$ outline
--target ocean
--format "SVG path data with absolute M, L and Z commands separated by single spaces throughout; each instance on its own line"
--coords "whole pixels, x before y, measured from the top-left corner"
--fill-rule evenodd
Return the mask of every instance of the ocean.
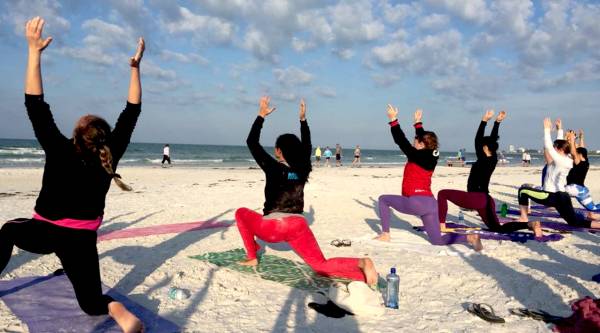
M 197 145 L 193 144 L 171 144 L 171 157 L 173 165 L 185 167 L 207 167 L 218 168 L 241 167 L 251 167 L 256 165 L 246 146 Z M 40 167 L 44 166 L 45 154 L 36 140 L 8 139 L 0 139 L 0 168 L 29 167 Z M 156 166 L 161 163 L 163 144 L 149 143 L 131 143 L 119 165 L 124 166 Z M 362 149 L 362 165 L 367 167 L 388 166 L 399 166 L 405 164 L 406 158 L 399 149 L 395 150 Z M 504 154 L 507 161 L 506 166 L 521 166 L 521 154 L 516 154 Z M 353 149 L 343 149 L 342 163 L 347 166 L 351 164 L 353 157 Z M 440 165 L 444 165 L 447 158 L 456 158 L 457 152 L 441 152 L 440 157 Z M 542 166 L 543 162 L 543 156 L 539 154 L 532 154 L 532 165 Z M 600 165 L 600 156 L 590 156 L 590 163 L 594 165 Z M 471 161 L 476 158 L 474 153 L 466 152 L 466 160 Z M 273 151 L 273 147 L 264 147 L 269 152 Z

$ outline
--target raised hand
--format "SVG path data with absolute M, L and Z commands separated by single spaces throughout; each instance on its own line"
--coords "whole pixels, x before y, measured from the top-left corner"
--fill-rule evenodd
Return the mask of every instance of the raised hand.
M 562 128 L 562 120 L 559 118 L 558 117 L 555 121 L 555 125 L 557 130 L 563 129 Z
M 306 105 L 304 99 L 301 99 L 300 104 L 300 106 L 299 117 L 301 121 L 305 121 L 306 119 Z
M 484 117 L 483 115 L 482 120 L 486 122 L 490 120 L 493 116 L 495 112 L 493 109 L 489 109 L 484 113 Z
M 270 97 L 266 96 L 262 96 L 260 100 L 259 105 L 259 116 L 263 117 L 264 118 L 271 113 L 276 109 L 275 107 L 271 108 L 269 106 L 270 101 Z
M 390 104 L 388 104 L 387 109 L 387 114 L 390 121 L 392 121 L 397 120 L 398 108 L 396 108 Z
M 138 41 L 136 52 L 134 56 L 130 58 L 130 66 L 133 67 L 139 67 L 139 65 L 143 56 L 144 50 L 145 52 L 145 42 L 143 38 L 144 37 L 140 37 Z
M 545 118 L 544 121 L 544 129 L 547 130 L 551 130 L 552 128 L 552 122 L 550 118 Z
M 499 123 L 503 121 L 504 120 L 506 116 L 506 112 L 504 110 L 502 111 L 498 114 L 498 115 L 496 119 L 496 122 L 500 122 Z
M 583 138 L 584 137 L 584 133 L 583 129 L 579 129 L 579 136 L 578 134 L 579 138 Z
M 423 113 L 422 109 L 416 109 L 415 113 L 414 114 L 414 121 L 415 123 L 419 123 L 422 122 L 422 113 Z
M 574 144 L 575 142 L 576 135 L 575 131 L 569 130 L 566 134 L 566 139 L 570 144 Z
M 26 22 L 25 31 L 25 35 L 28 42 L 29 47 L 30 51 L 36 51 L 40 52 L 44 50 L 52 41 L 52 37 L 48 37 L 45 39 L 42 38 L 42 34 L 45 21 L 38 16 Z

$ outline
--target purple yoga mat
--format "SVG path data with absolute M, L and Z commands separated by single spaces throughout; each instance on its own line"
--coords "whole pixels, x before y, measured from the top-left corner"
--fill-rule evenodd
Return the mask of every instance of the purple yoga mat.
M 481 239 L 502 240 L 517 242 L 523 243 L 529 240 L 536 240 L 541 242 L 558 241 L 564 238 L 563 236 L 558 234 L 552 234 L 544 235 L 542 238 L 538 239 L 535 238 L 533 233 L 525 232 L 513 232 L 508 234 L 495 232 L 485 229 L 479 230 L 457 230 L 453 232 L 463 234 L 479 234 Z M 470 226 L 447 222 L 445 227 L 452 228 L 470 228 Z M 424 228 L 420 227 L 415 227 L 415 229 L 424 232 Z
M 0 298 L 17 317 L 28 326 L 30 332 L 34 333 L 57 332 L 108 332 L 112 333 L 122 332 L 114 321 L 108 315 L 100 316 L 89 316 L 82 311 L 77 302 L 71 283 L 65 275 L 48 275 L 50 276 L 21 278 L 5 281 L 0 281 Z M 179 327 L 173 323 L 160 317 L 149 310 L 130 300 L 121 294 L 103 285 L 103 290 L 116 300 L 122 303 L 143 322 L 147 333 L 153 332 L 158 333 L 180 332 Z
M 594 233 L 600 233 L 600 230 L 596 229 L 587 228 L 571 226 L 565 222 L 558 222 L 546 221 L 542 220 L 541 223 L 543 228 L 546 228 L 561 231 L 568 231 L 570 232 L 574 231 Z M 501 223 L 511 222 L 515 222 L 515 220 L 508 218 L 498 218 Z

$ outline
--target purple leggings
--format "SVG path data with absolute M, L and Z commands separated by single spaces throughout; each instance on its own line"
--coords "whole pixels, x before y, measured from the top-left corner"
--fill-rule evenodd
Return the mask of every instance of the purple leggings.
M 420 217 L 430 241 L 434 245 L 445 245 L 459 243 L 467 243 L 466 235 L 450 233 L 442 236 L 440 226 L 438 219 L 438 207 L 436 199 L 432 196 L 412 196 L 408 197 L 397 195 L 383 195 L 379 197 L 379 211 L 382 224 L 382 228 L 383 232 L 390 232 L 390 212 L 389 207 L 393 208 L 402 213 L 413 215 Z

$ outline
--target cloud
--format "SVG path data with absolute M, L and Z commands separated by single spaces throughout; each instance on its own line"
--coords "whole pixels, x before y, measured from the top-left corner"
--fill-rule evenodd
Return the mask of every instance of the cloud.
M 185 54 L 172 51 L 168 50 L 162 50 L 160 54 L 161 59 L 168 61 L 176 61 L 184 63 L 195 63 L 201 65 L 206 65 L 209 63 L 208 59 L 196 54 L 191 53 Z
M 230 42 L 234 36 L 236 27 L 229 21 L 216 17 L 195 14 L 185 7 L 179 7 L 179 18 L 176 20 L 167 20 L 162 22 L 167 32 L 174 34 L 190 34 L 194 36 L 194 38 L 200 41 L 211 41 L 221 43 Z
M 323 97 L 329 98 L 333 98 L 337 97 L 337 94 L 334 88 L 332 87 L 317 87 L 315 90 L 315 92 L 319 95 Z
M 381 4 L 383 16 L 388 23 L 398 24 L 399 23 L 403 23 L 420 15 L 422 11 L 422 9 L 418 2 L 414 2 L 407 4 L 402 3 L 391 5 L 387 0 L 383 0 Z
M 298 68 L 294 66 L 289 67 L 284 69 L 278 68 L 273 70 L 273 74 L 278 82 L 285 86 L 292 86 L 307 85 L 311 83 L 313 79 L 313 75 Z
M 46 21 L 45 28 L 45 32 L 49 35 L 60 34 L 70 29 L 70 22 L 64 17 L 59 14 L 62 7 L 58 1 L 54 0 L 12 0 L 6 2 L 6 10 L 2 17 L 13 24 L 14 28 L 14 33 L 19 36 L 23 36 L 25 23 L 34 16 L 40 16 Z
M 450 19 L 447 15 L 437 14 L 433 14 L 426 16 L 419 20 L 417 25 L 419 29 L 424 30 L 439 30 L 445 27 L 450 23 Z
M 466 0 L 468 1 L 460 0 L 427 0 L 426 3 L 434 7 L 442 8 L 462 19 L 480 24 L 485 22 L 491 18 L 491 14 L 486 5 L 485 0 Z
M 177 75 L 175 71 L 171 70 L 164 69 L 151 60 L 149 59 L 144 59 L 143 61 L 142 70 L 141 68 L 143 74 L 152 77 L 162 80 L 171 81 L 176 79 Z

